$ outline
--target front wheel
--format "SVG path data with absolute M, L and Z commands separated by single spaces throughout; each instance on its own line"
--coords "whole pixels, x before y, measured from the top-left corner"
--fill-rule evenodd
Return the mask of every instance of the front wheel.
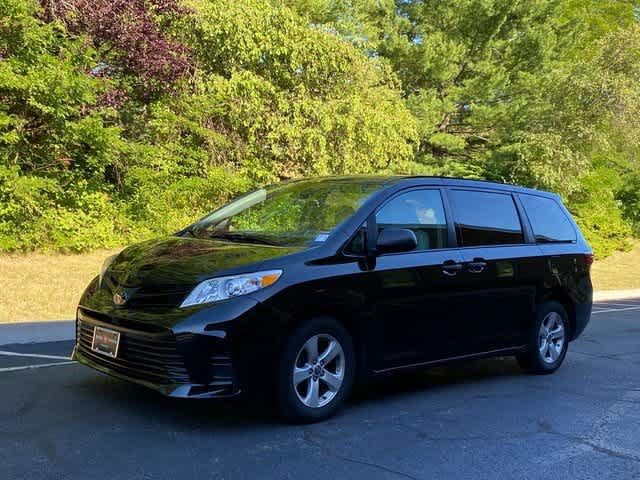
M 518 363 L 525 371 L 535 374 L 547 374 L 552 373 L 558 369 L 565 358 L 568 346 L 569 334 L 568 316 L 563 306 L 555 301 L 549 301 L 539 306 L 535 324 L 530 334 L 527 352 L 517 356 Z
M 350 393 L 354 378 L 355 368 L 355 357 L 353 343 L 350 335 L 342 325 L 331 317 L 314 318 L 298 327 L 286 341 L 279 366 L 279 405 L 281 414 L 291 421 L 305 423 L 323 420 L 333 415 L 342 405 Z

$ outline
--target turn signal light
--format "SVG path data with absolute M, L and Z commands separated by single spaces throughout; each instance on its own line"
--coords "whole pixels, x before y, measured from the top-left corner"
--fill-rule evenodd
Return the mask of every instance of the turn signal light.
M 273 284 L 274 283 L 278 280 L 281 274 L 281 271 L 277 271 L 273 273 L 269 273 L 262 276 L 261 281 L 262 287 L 266 287 Z

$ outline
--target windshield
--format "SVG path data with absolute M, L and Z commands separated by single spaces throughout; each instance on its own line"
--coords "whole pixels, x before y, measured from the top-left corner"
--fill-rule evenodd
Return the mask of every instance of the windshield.
M 323 179 L 291 182 L 260 189 L 244 195 L 224 206 L 190 227 L 187 232 L 194 236 L 202 238 L 222 238 L 234 241 L 260 243 L 279 245 L 292 245 L 324 241 L 334 228 L 353 214 L 371 194 L 381 187 L 382 181 L 378 179 L 364 180 Z

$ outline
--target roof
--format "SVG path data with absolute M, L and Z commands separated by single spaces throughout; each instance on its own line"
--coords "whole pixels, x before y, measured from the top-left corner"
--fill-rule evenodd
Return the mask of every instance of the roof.
M 449 186 L 466 187 L 501 190 L 516 192 L 536 194 L 537 195 L 552 196 L 556 195 L 555 193 L 522 186 L 519 185 L 480 179 L 469 179 L 457 177 L 437 176 L 398 176 L 389 178 L 394 184 L 403 183 L 431 183 L 437 185 Z
M 456 177 L 437 176 L 385 175 L 353 175 L 349 176 L 332 176 L 314 177 L 295 179 L 273 185 L 274 188 L 283 183 L 314 183 L 318 184 L 327 183 L 343 183 L 378 184 L 382 187 L 402 184 L 413 185 L 422 185 L 427 184 L 445 186 L 465 187 L 489 189 L 533 194 L 547 196 L 555 196 L 554 193 L 511 184 L 479 179 L 468 179 Z
M 413 184 L 429 184 L 447 186 L 472 187 L 477 188 L 489 188 L 498 190 L 513 191 L 524 193 L 530 193 L 540 195 L 556 195 L 552 192 L 506 183 L 480 179 L 470 179 L 457 177 L 437 176 L 405 175 L 390 175 L 386 176 L 376 175 L 360 175 L 358 176 L 336 176 L 316 177 L 321 181 L 339 181 L 359 183 L 379 182 L 382 186 L 394 185 L 402 183 Z

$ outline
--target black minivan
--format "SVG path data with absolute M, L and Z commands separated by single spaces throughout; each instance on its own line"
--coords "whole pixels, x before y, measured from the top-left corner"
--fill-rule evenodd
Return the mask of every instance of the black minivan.
M 569 342 L 580 335 L 590 319 L 592 299 L 590 270 L 594 254 L 556 194 L 497 183 L 434 177 L 330 177 L 285 182 L 245 194 L 169 238 L 137 244 L 108 259 L 84 293 L 77 311 L 75 359 L 101 372 L 142 384 L 174 397 L 202 398 L 235 396 L 242 392 L 261 400 L 275 400 L 283 416 L 295 421 L 315 421 L 331 416 L 347 398 L 354 383 L 398 371 L 477 357 L 514 355 L 525 371 L 541 374 L 554 372 L 563 362 Z

